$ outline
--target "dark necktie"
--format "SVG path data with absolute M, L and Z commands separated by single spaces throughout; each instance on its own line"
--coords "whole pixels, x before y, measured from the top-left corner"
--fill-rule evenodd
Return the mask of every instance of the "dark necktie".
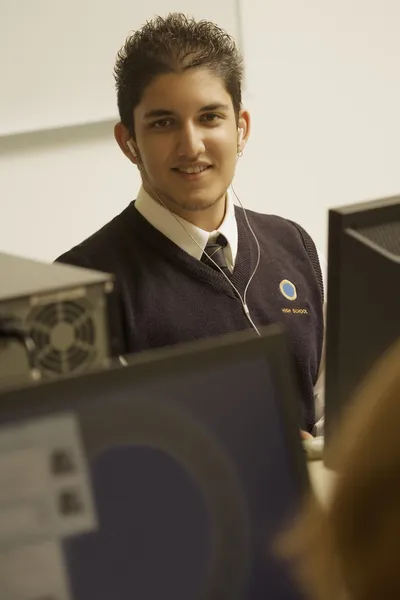
M 227 264 L 224 252 L 224 249 L 227 245 L 227 241 L 225 237 L 220 233 L 214 243 L 210 243 L 210 242 L 206 245 L 205 250 L 202 256 L 201 261 L 218 271 L 217 264 L 223 272 L 228 276 L 231 274 Z M 210 261 L 208 257 L 212 258 L 216 265 L 211 261 Z

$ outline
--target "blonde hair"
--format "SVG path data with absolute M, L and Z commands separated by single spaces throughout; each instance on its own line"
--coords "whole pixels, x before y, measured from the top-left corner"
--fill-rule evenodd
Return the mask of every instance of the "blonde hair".
M 312 600 L 376 600 L 380 598 L 400 598 L 400 339 L 366 379 L 344 418 L 338 438 L 330 449 L 334 454 L 338 477 L 329 505 L 323 509 L 314 498 L 310 498 L 294 529 L 287 535 L 280 547 L 294 561 L 296 573 Z

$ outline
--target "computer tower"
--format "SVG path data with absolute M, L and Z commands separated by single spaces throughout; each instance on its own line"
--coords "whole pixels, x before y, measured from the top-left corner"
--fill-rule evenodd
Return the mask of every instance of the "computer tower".
M 107 364 L 111 357 L 119 354 L 121 347 L 121 331 L 113 276 L 106 274 L 67 265 L 49 264 L 0 252 L 0 387 L 11 386 L 22 379 L 29 382 L 77 373 Z

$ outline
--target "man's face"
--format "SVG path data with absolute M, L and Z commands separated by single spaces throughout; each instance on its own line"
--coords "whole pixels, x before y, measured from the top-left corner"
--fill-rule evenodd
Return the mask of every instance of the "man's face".
M 134 111 L 136 142 L 144 186 L 154 197 L 154 191 L 170 209 L 177 214 L 208 209 L 224 200 L 226 191 L 233 179 L 237 157 L 237 135 L 238 129 L 231 97 L 224 87 L 222 80 L 205 69 L 193 69 L 181 74 L 169 74 L 157 76 L 146 89 L 140 103 Z M 247 129 L 247 118 L 243 125 Z

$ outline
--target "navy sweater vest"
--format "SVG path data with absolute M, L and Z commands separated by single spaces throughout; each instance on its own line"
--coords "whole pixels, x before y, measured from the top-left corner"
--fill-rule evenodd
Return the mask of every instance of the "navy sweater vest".
M 141 216 L 132 202 L 125 210 L 93 235 L 57 259 L 58 261 L 115 274 L 122 307 L 126 354 L 228 333 L 249 328 L 250 324 L 245 315 L 240 301 L 222 274 L 186 253 L 157 230 Z M 299 226 L 283 218 L 246 211 L 261 248 L 261 262 L 248 290 L 247 303 L 253 320 L 258 327 L 279 321 L 285 323 L 289 333 L 294 362 L 303 403 L 304 427 L 311 431 L 315 421 L 313 386 L 317 379 L 323 343 L 323 289 L 321 271 L 315 246 L 308 234 Z M 231 280 L 242 295 L 257 262 L 257 247 L 240 208 L 235 208 L 238 230 L 238 252 Z M 293 301 L 282 294 L 280 283 L 287 279 L 296 287 L 297 295 Z

